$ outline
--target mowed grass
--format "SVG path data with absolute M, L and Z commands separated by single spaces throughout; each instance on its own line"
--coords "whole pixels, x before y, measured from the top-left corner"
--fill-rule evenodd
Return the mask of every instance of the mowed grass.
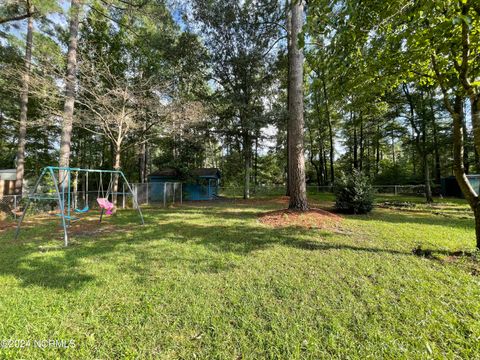
M 74 339 L 76 347 L 43 349 L 33 347 L 0 349 L 0 358 L 92 358 L 237 359 L 402 358 L 406 359 L 451 358 L 480 359 L 480 282 L 478 261 L 474 248 L 473 220 L 468 216 L 454 216 L 419 204 L 416 210 L 377 208 L 369 216 L 346 216 L 339 226 L 329 229 L 271 228 L 258 222 L 258 213 L 285 206 L 270 198 L 264 201 L 190 204 L 168 209 L 145 208 L 146 226 L 139 226 L 135 211 L 121 211 L 99 228 L 91 217 L 78 225 L 86 228 L 74 231 L 71 247 L 62 248 L 61 233 L 57 223 L 32 219 L 22 231 L 20 242 L 13 242 L 13 229 L 0 231 L 0 339 Z M 411 251 L 421 246 L 429 256 L 417 256 Z M 324 197 L 313 197 L 319 206 L 329 206 Z M 449 209 L 463 204 L 458 202 L 444 205 Z

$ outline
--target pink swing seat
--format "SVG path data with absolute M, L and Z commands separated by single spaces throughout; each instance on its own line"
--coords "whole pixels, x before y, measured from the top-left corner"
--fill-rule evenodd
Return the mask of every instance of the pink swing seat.
M 97 202 L 101 208 L 105 209 L 106 210 L 105 214 L 108 215 L 112 215 L 112 211 L 114 207 L 114 204 L 107 200 L 109 199 L 105 198 L 97 198 Z

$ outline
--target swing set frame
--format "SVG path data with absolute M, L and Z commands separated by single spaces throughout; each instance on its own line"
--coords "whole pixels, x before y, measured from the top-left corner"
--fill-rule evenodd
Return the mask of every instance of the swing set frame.
M 30 193 L 29 193 L 27 202 L 20 218 L 18 222 L 15 234 L 15 240 L 18 238 L 21 225 L 33 199 L 42 200 L 57 200 L 60 213 L 58 214 L 61 218 L 61 222 L 64 232 L 64 245 L 68 247 L 68 233 L 67 228 L 70 226 L 71 220 L 77 220 L 78 218 L 72 218 L 71 173 L 75 171 L 77 180 L 79 173 L 84 173 L 87 178 L 89 173 L 100 173 L 100 184 L 102 184 L 102 197 L 106 198 L 117 193 L 112 192 L 112 182 L 113 176 L 121 177 L 124 181 L 133 200 L 133 205 L 139 215 L 142 225 L 144 225 L 144 220 L 142 212 L 138 203 L 137 198 L 123 172 L 119 170 L 111 170 L 89 169 L 64 167 L 46 166 L 42 171 Z M 42 180 L 46 175 L 50 175 L 53 180 L 54 189 L 56 194 L 54 197 L 36 196 L 37 190 Z M 111 178 L 109 187 L 108 188 L 104 197 L 102 174 L 110 174 Z M 100 217 L 100 222 L 102 221 L 104 210 L 102 207 Z M 88 202 L 88 181 L 87 179 L 86 198 Z M 74 193 L 76 193 L 77 185 L 75 180 L 74 187 Z M 72 210 L 75 212 L 83 212 L 75 209 Z M 57 179 L 56 171 L 59 174 Z

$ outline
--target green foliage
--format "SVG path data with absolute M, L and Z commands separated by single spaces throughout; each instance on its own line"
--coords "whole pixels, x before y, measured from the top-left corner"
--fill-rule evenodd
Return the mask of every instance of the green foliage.
M 369 178 L 359 171 L 353 170 L 350 175 L 341 174 L 334 185 L 335 201 L 335 208 L 340 212 L 356 214 L 365 214 L 370 212 L 373 208 L 373 190 Z

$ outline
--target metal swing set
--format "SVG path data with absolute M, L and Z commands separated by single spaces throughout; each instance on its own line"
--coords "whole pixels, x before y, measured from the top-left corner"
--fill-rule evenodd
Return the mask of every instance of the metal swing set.
M 15 239 L 19 237 L 20 228 L 24 218 L 30 206 L 32 201 L 43 200 L 53 201 L 57 202 L 59 211 L 56 215 L 61 218 L 61 222 L 64 232 L 64 245 L 68 247 L 68 228 L 72 222 L 80 220 L 80 215 L 90 211 L 89 200 L 89 174 L 98 175 L 100 179 L 95 183 L 98 185 L 96 201 L 100 208 L 100 224 L 104 215 L 110 215 L 115 206 L 109 199 L 120 195 L 125 196 L 125 192 L 114 191 L 114 185 L 115 179 L 122 179 L 132 197 L 133 207 L 138 211 L 142 226 L 145 222 L 135 194 L 130 185 L 123 172 L 119 170 L 106 170 L 48 166 L 42 169 L 41 173 L 34 186 L 27 197 L 27 202 L 18 222 L 15 235 Z M 80 174 L 84 174 L 83 191 L 84 207 L 78 207 L 78 179 Z M 39 192 L 42 181 L 49 174 L 53 182 L 53 190 Z M 104 190 L 103 175 L 105 174 L 110 175 L 110 180 L 106 191 Z M 72 182 L 72 173 L 76 174 Z

